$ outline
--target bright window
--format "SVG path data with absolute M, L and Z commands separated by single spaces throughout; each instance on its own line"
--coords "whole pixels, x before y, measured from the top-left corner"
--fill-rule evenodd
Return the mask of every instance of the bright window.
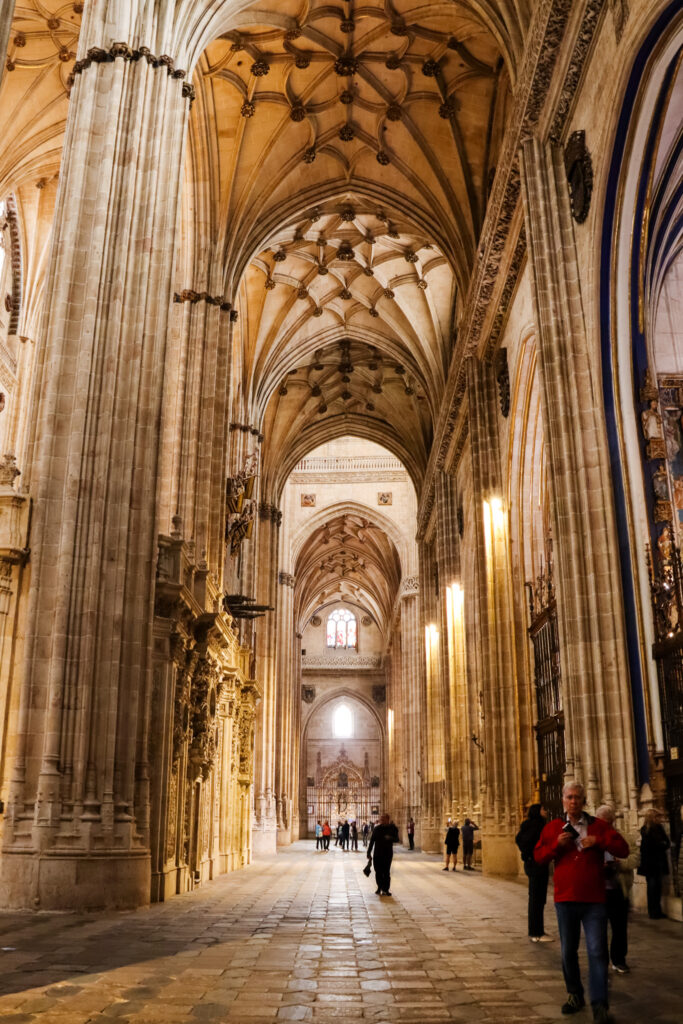
M 327 623 L 327 646 L 337 648 L 357 648 L 357 624 L 355 616 L 346 609 L 336 609 L 329 617 Z
M 335 738 L 346 739 L 353 737 L 353 716 L 350 708 L 346 703 L 341 703 L 335 708 L 333 716 L 333 733 Z

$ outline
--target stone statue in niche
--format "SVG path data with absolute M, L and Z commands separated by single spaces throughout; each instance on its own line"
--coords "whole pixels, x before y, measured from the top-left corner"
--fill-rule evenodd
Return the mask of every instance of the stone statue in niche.
M 671 531 L 669 526 L 665 525 L 660 534 L 657 541 L 657 546 L 662 566 L 667 566 L 671 565 L 673 552 Z
M 653 476 L 652 481 L 653 493 L 656 498 L 663 501 L 669 498 L 668 482 L 666 470 L 662 463 L 657 468 Z
M 305 703 L 310 704 L 314 702 L 316 693 L 315 687 L 311 686 L 302 685 L 302 701 Z
M 665 410 L 665 415 L 663 423 L 663 429 L 666 446 L 666 452 L 668 460 L 674 460 L 681 449 L 680 409 L 675 408 Z
M 657 400 L 653 399 L 649 403 L 647 408 L 641 414 L 641 418 L 643 433 L 646 440 L 659 439 L 663 439 L 664 435 L 663 433 L 662 422 Z
M 673 480 L 673 493 L 674 505 L 677 510 L 683 510 L 683 476 L 676 476 Z

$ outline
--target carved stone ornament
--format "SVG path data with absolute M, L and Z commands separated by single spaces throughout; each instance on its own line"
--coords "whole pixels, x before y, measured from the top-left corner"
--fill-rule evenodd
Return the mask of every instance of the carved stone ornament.
M 658 400 L 659 397 L 657 385 L 653 382 L 651 373 L 649 369 L 646 369 L 643 380 L 643 384 L 639 390 L 639 395 L 640 401 L 644 403 Z
M 379 705 L 386 703 L 386 686 L 382 684 L 378 685 L 373 685 L 372 690 L 372 698 L 375 703 Z
M 372 620 L 370 616 L 366 615 L 362 617 L 361 622 L 364 627 L 368 627 L 372 624 Z
M 321 624 L 321 617 L 317 615 L 315 615 L 311 617 L 310 622 L 313 627 L 319 627 Z
M 565 148 L 564 157 L 565 167 L 569 188 L 572 214 L 577 223 L 582 223 L 586 220 L 590 207 L 593 183 L 593 172 L 591 158 L 585 143 L 585 132 L 581 130 L 572 133 Z
M 507 355 L 507 348 L 502 348 L 496 353 L 495 364 L 495 370 L 499 393 L 499 402 L 501 413 L 504 418 L 508 417 L 510 409 L 510 382 Z
M 311 704 L 315 701 L 316 692 L 315 687 L 312 686 L 302 685 L 301 691 L 302 701 L 307 704 Z
M 459 536 L 462 537 L 464 532 L 464 514 L 462 505 L 458 505 L 456 513 L 457 521 L 457 525 Z
M 7 453 L 0 458 L 0 486 L 7 487 L 12 487 L 17 476 L 19 476 L 21 473 L 16 464 L 16 459 L 13 454 Z

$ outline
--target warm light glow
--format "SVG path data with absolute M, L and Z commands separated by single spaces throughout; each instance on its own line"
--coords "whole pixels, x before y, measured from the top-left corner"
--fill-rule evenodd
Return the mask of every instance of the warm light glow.
M 491 507 L 494 529 L 499 530 L 505 525 L 505 514 L 502 501 L 497 498 L 491 499 Z
M 393 709 L 388 709 L 387 714 L 387 720 L 388 730 L 390 734 L 393 732 L 394 724 L 394 713 Z
M 334 709 L 333 720 L 333 733 L 335 738 L 346 739 L 353 737 L 353 716 L 350 708 L 346 703 L 341 703 Z
M 439 632 L 437 626 L 432 623 L 428 627 L 430 638 L 433 642 L 438 639 Z
M 464 591 L 460 583 L 456 582 L 451 585 L 447 591 L 447 601 L 449 605 L 449 609 L 454 617 L 461 617 L 464 604 Z

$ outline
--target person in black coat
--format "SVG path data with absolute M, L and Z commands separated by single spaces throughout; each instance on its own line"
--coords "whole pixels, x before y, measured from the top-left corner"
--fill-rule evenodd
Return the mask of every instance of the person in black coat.
M 549 865 L 540 865 L 534 860 L 533 852 L 547 821 L 541 803 L 533 803 L 529 808 L 527 817 L 523 822 L 515 838 L 524 864 L 524 869 L 529 881 L 528 904 L 528 935 L 532 942 L 552 941 L 552 937 L 544 932 L 544 909 L 546 901 L 549 872 Z
M 662 880 L 669 873 L 668 860 L 670 841 L 662 825 L 660 812 L 656 809 L 649 809 L 645 815 L 645 823 L 641 829 L 640 863 L 636 873 L 646 877 L 648 914 L 651 919 L 660 919 L 666 917 L 661 908 Z
M 398 828 L 391 821 L 389 814 L 382 814 L 379 823 L 374 827 L 368 848 L 368 860 L 372 859 L 377 885 L 376 894 L 390 896 L 390 873 L 393 856 L 393 844 L 399 842 Z
M 450 822 L 448 828 L 445 839 L 446 852 L 445 857 L 445 866 L 443 870 L 448 871 L 451 856 L 453 859 L 453 871 L 456 871 L 458 849 L 460 842 L 460 830 L 455 822 Z

